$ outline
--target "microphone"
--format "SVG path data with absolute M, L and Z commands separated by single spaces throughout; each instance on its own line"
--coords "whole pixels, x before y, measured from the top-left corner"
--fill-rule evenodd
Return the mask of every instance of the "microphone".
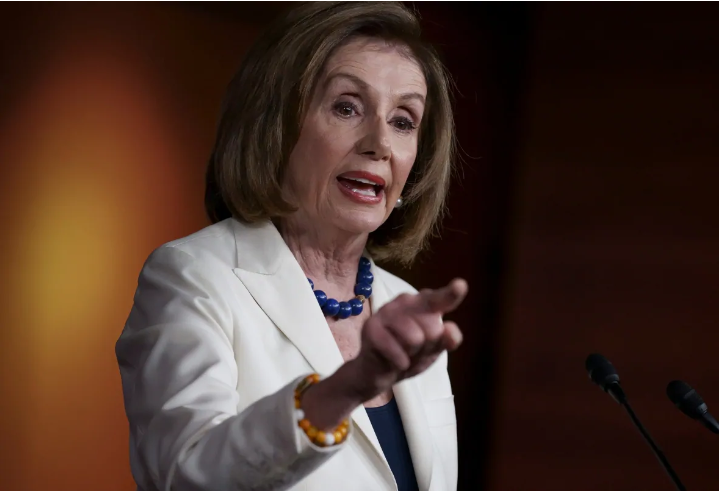
M 592 354 L 587 357 L 585 365 L 589 376 L 592 381 L 613 397 L 614 400 L 620 404 L 626 403 L 626 397 L 619 383 L 620 379 L 613 365 L 603 356 L 599 354 Z
M 683 381 L 676 380 L 669 383 L 666 391 L 669 398 L 682 412 L 691 418 L 699 421 L 707 428 L 714 433 L 718 435 L 718 423 L 708 411 L 707 406 L 699 394 L 691 387 Z
M 603 356 L 599 354 L 592 354 L 587 357 L 585 365 L 589 376 L 592 381 L 613 397 L 613 399 L 624 407 L 628 413 L 632 421 L 646 441 L 676 487 L 680 491 L 685 491 L 686 489 L 675 472 L 659 447 L 657 446 L 632 409 L 623 390 L 620 385 L 620 377 L 612 364 Z

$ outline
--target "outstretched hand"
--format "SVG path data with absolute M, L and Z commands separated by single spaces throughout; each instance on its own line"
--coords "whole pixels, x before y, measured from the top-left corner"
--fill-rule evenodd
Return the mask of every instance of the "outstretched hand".
M 357 364 L 356 379 L 354 383 L 357 392 L 365 401 L 389 389 L 396 383 L 404 379 L 421 373 L 431 365 L 442 352 L 455 350 L 462 342 L 462 333 L 454 322 L 442 320 L 442 315 L 451 312 L 456 309 L 466 296 L 468 289 L 467 281 L 456 278 L 443 288 L 423 290 L 416 294 L 402 294 L 385 305 L 365 322 L 362 332 L 360 353 L 353 362 Z

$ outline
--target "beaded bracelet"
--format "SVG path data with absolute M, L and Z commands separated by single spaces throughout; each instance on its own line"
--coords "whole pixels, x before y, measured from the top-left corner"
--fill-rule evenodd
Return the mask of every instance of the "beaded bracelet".
M 349 423 L 348 419 L 344 419 L 333 431 L 329 432 L 320 431 L 305 418 L 303 410 L 301 408 L 301 398 L 304 392 L 312 385 L 316 384 L 320 379 L 319 374 L 311 374 L 306 377 L 299 383 L 294 392 L 295 398 L 295 408 L 298 425 L 305 433 L 310 440 L 316 444 L 323 447 L 331 446 L 342 443 L 347 437 L 348 433 Z

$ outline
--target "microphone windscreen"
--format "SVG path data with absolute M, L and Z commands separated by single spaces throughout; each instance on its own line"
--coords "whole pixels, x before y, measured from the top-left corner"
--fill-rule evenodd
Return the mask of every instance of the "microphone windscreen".
M 608 384 L 615 382 L 619 382 L 620 378 L 612 364 L 603 356 L 599 354 L 592 354 L 587 357 L 585 365 L 589 376 L 594 383 L 605 389 Z
M 685 414 L 694 419 L 701 417 L 707 411 L 707 407 L 700 395 L 688 384 L 682 381 L 676 380 L 669 383 L 666 390 L 669 399 Z

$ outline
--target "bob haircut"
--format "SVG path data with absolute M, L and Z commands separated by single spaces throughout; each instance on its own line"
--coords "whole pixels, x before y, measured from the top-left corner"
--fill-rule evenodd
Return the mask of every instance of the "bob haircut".
M 455 139 L 448 76 L 434 49 L 421 40 L 419 22 L 414 13 L 400 2 L 308 2 L 294 8 L 278 21 L 256 41 L 229 85 L 222 107 L 216 139 L 207 170 L 205 198 L 206 212 L 213 223 L 231 217 L 249 223 L 270 219 L 275 220 L 293 213 L 297 208 L 283 198 L 281 186 L 289 155 L 298 139 L 306 108 L 310 102 L 327 59 L 340 47 L 359 36 L 381 39 L 402 49 L 403 53 L 418 63 L 424 75 L 428 91 L 424 114 L 420 125 L 417 155 L 403 192 L 404 206 L 393 211 L 388 219 L 369 236 L 367 249 L 378 261 L 397 261 L 408 266 L 426 246 L 430 236 L 436 233 L 444 211 L 455 151 Z

